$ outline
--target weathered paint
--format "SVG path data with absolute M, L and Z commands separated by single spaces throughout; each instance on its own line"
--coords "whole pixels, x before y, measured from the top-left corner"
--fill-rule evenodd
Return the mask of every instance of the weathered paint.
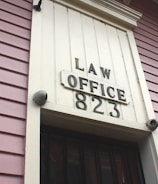
M 0 56 L 0 103 L 0 114 L 1 112 L 0 121 L 0 183 L 5 184 L 22 184 L 24 181 L 24 161 L 25 147 L 26 113 L 27 90 L 28 76 L 29 48 L 30 46 L 31 19 L 32 11 L 32 0 L 19 1 L 19 0 L 4 0 L 0 2 L 0 22 L 1 32 L 0 36 L 1 41 L 0 48 L 1 55 Z

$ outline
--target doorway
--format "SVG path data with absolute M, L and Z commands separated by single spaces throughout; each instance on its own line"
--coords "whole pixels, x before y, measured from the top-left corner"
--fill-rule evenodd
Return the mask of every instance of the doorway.
M 40 171 L 41 173 L 40 184 L 145 184 L 139 155 L 138 147 L 136 143 L 113 140 L 102 137 L 89 135 L 48 127 L 43 126 L 41 129 L 41 162 L 40 160 L 41 167 Z

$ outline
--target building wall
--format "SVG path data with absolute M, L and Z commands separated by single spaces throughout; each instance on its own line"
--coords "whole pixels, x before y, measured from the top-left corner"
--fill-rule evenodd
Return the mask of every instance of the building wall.
M 26 113 L 27 90 L 28 76 L 29 48 L 30 44 L 31 23 L 32 7 L 32 0 L 4 0 L 0 2 L 0 26 L 1 30 L 0 37 L 1 41 L 0 46 L 0 77 L 1 81 L 0 88 L 0 149 L 0 183 L 5 184 L 23 184 L 24 168 L 25 139 Z
M 32 0 L 4 0 L 0 2 L 0 14 L 1 40 L 0 49 L 1 53 L 0 60 L 0 77 L 1 81 L 0 88 L 0 103 L 1 101 L 0 110 L 1 115 L 0 118 L 0 183 L 7 184 L 23 184 L 24 168 L 25 138 L 26 116 L 26 112 L 28 73 L 29 52 L 30 42 L 31 23 L 32 5 Z M 133 0 L 131 6 L 133 8 L 143 13 L 142 19 L 138 22 L 138 26 L 135 30 L 135 36 L 143 67 L 152 100 L 155 113 L 158 119 L 158 42 L 158 24 L 157 5 L 150 0 L 143 1 L 143 7 L 141 0 Z
M 143 17 L 138 21 L 138 26 L 134 31 L 134 36 L 135 34 L 136 41 L 138 48 L 139 53 L 147 83 L 150 93 L 150 94 L 156 117 L 158 118 L 158 12 L 157 14 L 158 8 L 158 4 L 155 3 L 150 0 L 144 0 L 143 3 L 143 7 L 142 5 L 142 1 L 140 0 L 132 0 L 131 5 L 132 8 L 139 11 L 139 12 L 143 13 Z

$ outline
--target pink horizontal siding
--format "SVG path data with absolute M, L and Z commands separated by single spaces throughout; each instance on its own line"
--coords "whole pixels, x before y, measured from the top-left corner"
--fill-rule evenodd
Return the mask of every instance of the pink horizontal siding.
M 3 133 L 1 133 L 0 136 L 0 142 L 1 148 L 1 152 L 6 152 L 16 154 L 24 155 L 24 138 L 19 136 L 12 135 Z M 5 143 L 7 143 L 8 141 L 9 145 Z
M 27 39 L 30 39 L 30 30 L 28 29 L 22 28 L 24 27 L 19 27 L 13 24 L 8 23 L 10 22 L 5 22 L 1 20 L 0 19 L 1 30 L 10 34 L 19 36 L 20 37 Z
M 158 77 L 154 75 L 146 72 L 143 74 L 145 74 L 146 80 L 157 85 L 158 83 L 157 78 Z
M 142 1 L 140 0 L 132 0 L 131 5 L 132 8 L 139 11 L 139 12 L 143 13 L 143 17 L 138 21 L 138 26 L 134 31 L 136 42 L 137 44 L 140 57 L 144 71 L 145 76 L 149 90 L 152 102 L 156 117 L 158 118 L 158 4 L 155 3 L 150 0 L 144 0 L 143 3 L 143 7 L 142 5 Z
M 153 75 L 153 78 L 155 74 L 156 78 L 158 75 L 157 70 L 157 68 L 153 66 L 149 65 L 145 64 L 147 63 L 142 63 L 144 71 L 149 73 Z M 155 79 L 157 80 L 154 80 L 152 81 L 158 82 L 157 79 L 158 78 Z
M 16 103 L 16 102 L 4 99 L 0 99 L 0 105 L 1 103 L 0 110 L 0 111 L 2 114 L 7 116 L 8 115 L 12 116 L 12 117 L 25 119 L 26 117 L 26 105 L 21 103 Z
M 24 175 L 24 157 L 19 155 L 13 154 L 4 153 L 0 153 L 1 162 L 0 167 L 0 174 L 6 174 L 6 173 L 11 175 L 15 175 L 22 176 Z M 1 179 L 0 177 L 0 181 L 1 183 Z
M 27 102 L 28 71 L 29 65 L 30 39 L 31 28 L 32 0 L 4 0 L 0 2 L 0 22 L 1 36 L 0 51 L 1 53 L 0 60 L 0 114 L 1 114 L 0 119 L 0 183 L 5 184 L 24 184 L 24 165 L 25 143 L 26 118 Z
M 138 45 L 140 43 L 136 42 L 137 43 L 139 53 L 143 55 L 148 56 L 148 58 L 150 58 L 156 61 L 158 60 L 157 57 L 157 53 L 156 52 L 158 51 L 154 50 L 153 51 L 151 50 L 146 50 L 150 48 L 143 47 L 143 45 Z
M 27 61 L 25 62 L 19 60 L 19 61 L 12 58 L 11 58 L 4 56 L 0 56 L 1 63 L 1 67 L 6 70 L 9 70 L 13 72 L 13 71 L 18 73 L 21 74 L 27 75 L 28 71 L 28 63 Z
M 24 136 L 25 134 L 25 119 L 14 118 L 10 116 L 1 115 L 0 118 L 0 132 L 14 135 L 19 136 Z
M 8 84 L 23 88 L 27 88 L 27 77 L 28 76 L 24 75 L 10 71 L 8 71 L 4 69 L 3 69 L 1 70 L 0 71 L 0 79 L 4 79 L 3 80 L 2 82 Z
M 152 67 L 158 68 L 157 67 L 157 61 L 152 59 L 147 56 L 143 55 L 140 55 L 140 58 L 143 64 L 144 63 L 150 65 Z
M 31 4 L 31 6 L 33 5 L 32 4 L 33 1 L 31 0 L 13 0 L 15 1 L 11 0 L 2 0 L 4 1 L 11 5 L 13 5 L 17 7 L 20 7 L 21 9 L 28 10 L 30 12 L 32 11 L 32 7 L 29 5 Z M 14 13 L 16 13 L 15 11 Z
M 27 91 L 25 89 L 14 87 L 16 86 L 10 86 L 5 84 L 1 84 L 0 86 L 1 92 L 0 90 L 0 95 L 2 98 L 7 99 L 18 102 L 25 103 L 26 103 L 27 99 L 26 97 L 27 95 Z
M 30 28 L 31 24 L 31 22 L 27 19 L 22 18 L 24 17 L 20 17 L 17 15 L 11 14 L 8 12 L 2 11 L 0 12 L 1 18 L 2 20 L 13 24 L 18 26 L 21 27 L 28 29 Z
M 141 33 L 139 31 L 138 34 L 135 30 L 135 37 L 137 40 L 138 43 L 140 39 L 141 41 L 144 40 L 145 40 L 145 42 L 150 43 L 148 44 L 157 48 L 158 47 L 157 42 L 153 39 L 152 41 L 151 37 L 147 37 Z M 147 43 L 143 43 L 145 44 Z
M 157 88 L 158 85 L 153 82 L 151 82 L 147 80 L 147 84 L 150 92 L 151 91 L 157 93 L 158 93 L 158 86 Z
M 23 177 L 18 176 L 14 177 L 16 176 L 12 176 L 8 177 L 8 175 L 1 175 L 1 179 L 0 180 L 2 184 L 22 184 L 23 182 Z
M 17 36 L 9 34 L 5 32 L 1 32 L 1 42 L 3 42 L 3 43 L 11 45 L 25 50 L 29 50 L 29 46 L 30 46 L 29 40 L 27 40 Z
M 31 15 L 31 11 L 29 9 L 28 10 L 26 6 L 29 4 L 24 1 L 22 2 L 23 4 L 23 6 L 20 6 L 19 5 L 19 1 L 15 0 L 13 1 L 2 1 L 1 4 L 2 8 L 3 6 L 3 11 L 5 11 L 19 16 L 20 17 L 24 17 L 22 18 L 27 19 L 29 20 Z M 9 2 L 11 3 L 8 3 Z M 21 2 L 20 4 L 21 5 Z M 27 9 L 24 9 L 25 8 Z
M 29 56 L 29 51 L 27 50 L 23 50 L 19 48 L 17 48 L 12 45 L 8 45 L 4 43 L 1 43 L 0 46 L 1 52 L 4 53 L 2 54 L 8 56 L 9 57 L 21 60 L 26 62 L 27 60 L 28 62 Z

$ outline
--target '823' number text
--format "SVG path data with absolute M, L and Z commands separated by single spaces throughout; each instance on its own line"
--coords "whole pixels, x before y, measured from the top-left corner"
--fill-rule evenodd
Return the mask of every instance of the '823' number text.
M 75 102 L 76 108 L 83 110 L 87 110 L 87 98 L 85 94 L 81 92 L 77 92 L 75 96 L 76 98 L 76 104 Z M 93 112 L 96 113 L 100 114 L 104 114 L 104 112 L 100 110 L 100 106 L 101 107 L 103 103 L 103 99 L 97 96 L 92 96 L 91 100 L 93 101 L 91 102 L 95 102 L 95 106 L 93 108 Z M 112 105 L 113 105 L 113 109 L 109 112 L 109 115 L 113 117 L 118 118 L 120 117 L 120 112 L 118 108 L 118 103 L 116 101 L 108 100 L 108 103 Z

